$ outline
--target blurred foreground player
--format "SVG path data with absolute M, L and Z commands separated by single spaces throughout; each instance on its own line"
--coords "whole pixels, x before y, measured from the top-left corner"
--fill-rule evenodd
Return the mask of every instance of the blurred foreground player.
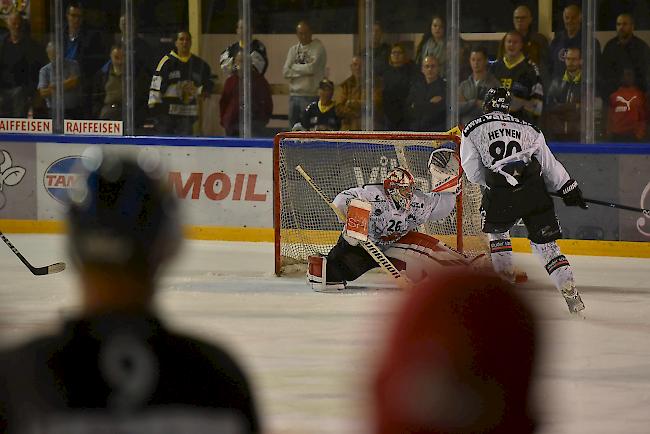
M 564 297 L 571 313 L 577 313 L 585 308 L 576 287 L 571 267 L 556 242 L 562 235 L 552 199 L 547 190 L 557 191 L 567 206 L 587 207 L 577 182 L 571 178 L 561 163 L 556 160 L 546 144 L 544 134 L 536 127 L 508 114 L 511 99 L 510 92 L 504 88 L 492 88 L 487 93 L 484 102 L 484 114 L 467 125 L 463 131 L 461 142 L 461 164 L 469 180 L 485 187 L 482 204 L 483 230 L 488 236 L 493 268 L 510 280 L 514 280 L 514 268 L 512 258 L 512 248 L 509 230 L 521 218 L 525 224 L 533 253 L 541 260 L 556 287 Z
M 464 265 L 468 262 L 464 257 L 445 246 L 433 237 L 416 231 L 417 227 L 429 221 L 441 220 L 448 216 L 454 208 L 459 186 L 458 177 L 440 172 L 438 180 L 434 179 L 434 191 L 424 192 L 416 188 L 414 178 L 408 170 L 398 167 L 388 173 L 382 184 L 370 184 L 345 190 L 336 196 L 333 203 L 346 217 L 346 225 L 337 243 L 326 256 L 309 256 L 308 280 L 314 290 L 321 291 L 344 289 L 347 282 L 356 279 L 369 270 L 380 266 L 359 244 L 364 237 L 376 244 L 393 264 L 411 281 L 418 281 L 425 275 L 424 270 L 431 268 L 431 262 L 441 265 Z M 429 163 L 432 176 L 436 177 L 436 167 L 445 164 L 447 159 L 434 151 Z
M 152 159 L 140 164 L 129 160 L 99 154 L 89 160 L 94 166 L 82 187 L 72 193 L 68 219 L 68 245 L 71 257 L 78 269 L 82 290 L 81 314 L 67 321 L 59 333 L 38 338 L 0 355 L 0 432 L 19 433 L 47 432 L 68 433 L 128 432 L 159 433 L 191 432 L 256 433 L 260 431 L 254 400 L 246 376 L 236 361 L 223 349 L 201 341 L 169 331 L 155 314 L 152 305 L 158 272 L 177 251 L 181 241 L 181 228 L 173 198 L 161 183 L 162 177 Z
M 374 434 L 414 433 L 427 434 L 476 433 L 531 434 L 535 429 L 535 416 L 531 398 L 531 383 L 534 372 L 538 342 L 536 317 L 509 285 L 494 274 L 455 268 L 440 273 L 404 294 L 406 299 L 398 310 L 372 382 Z

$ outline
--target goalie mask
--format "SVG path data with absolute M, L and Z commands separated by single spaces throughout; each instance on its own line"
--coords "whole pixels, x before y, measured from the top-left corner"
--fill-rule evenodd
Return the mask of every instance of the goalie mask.
M 398 167 L 389 172 L 383 184 L 386 195 L 393 201 L 397 209 L 404 210 L 408 210 L 410 206 L 414 190 L 414 179 L 410 172 L 404 168 Z
M 489 113 L 495 111 L 497 111 L 508 114 L 510 105 L 512 99 L 511 94 L 509 90 L 503 87 L 498 87 L 489 89 L 485 96 L 483 106 L 483 113 Z

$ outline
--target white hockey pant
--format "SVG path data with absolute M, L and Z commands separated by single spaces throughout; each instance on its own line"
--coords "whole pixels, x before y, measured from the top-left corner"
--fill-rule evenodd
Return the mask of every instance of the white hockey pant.
M 336 291 L 338 290 L 345 289 L 345 282 L 327 282 L 327 258 L 323 256 L 318 256 L 314 255 L 308 257 L 308 269 L 307 274 L 308 282 L 311 286 L 313 290 L 320 292 L 324 292 L 332 290 Z
M 575 287 L 575 282 L 571 267 L 567 259 L 561 252 L 559 247 L 555 241 L 542 244 L 537 244 L 531 241 L 530 243 L 533 252 L 539 259 L 542 264 L 545 268 L 557 289 L 564 295 L 572 292 Z
M 514 282 L 515 280 L 515 271 L 513 263 L 512 250 L 512 245 L 509 231 L 502 233 L 489 233 L 487 234 L 490 246 L 490 252 L 492 264 L 495 271 L 503 276 L 509 281 Z

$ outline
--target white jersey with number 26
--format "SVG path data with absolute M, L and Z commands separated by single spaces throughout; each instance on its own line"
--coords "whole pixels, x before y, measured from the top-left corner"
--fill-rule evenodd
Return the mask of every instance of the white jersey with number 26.
M 529 123 L 520 120 L 508 114 L 494 112 L 483 115 L 469 123 L 463 130 L 461 142 L 461 164 L 466 175 L 471 182 L 487 186 L 486 179 L 486 170 L 503 174 L 507 180 L 511 177 L 502 170 L 507 164 L 521 161 L 528 164 L 534 156 L 541 165 L 543 178 L 548 189 L 555 191 L 559 190 L 569 179 L 569 175 L 563 165 L 556 160 L 547 145 L 543 133 L 536 127 Z
M 413 196 L 409 209 L 405 211 L 396 209 L 393 201 L 387 196 L 382 185 L 365 185 L 367 186 L 353 188 L 343 191 L 336 196 L 333 203 L 347 215 L 348 202 L 355 198 L 369 202 L 372 206 L 368 231 L 369 239 L 384 249 L 408 232 L 429 221 L 435 221 L 443 219 L 449 215 L 455 206 L 456 197 L 454 193 L 426 193 L 416 189 Z

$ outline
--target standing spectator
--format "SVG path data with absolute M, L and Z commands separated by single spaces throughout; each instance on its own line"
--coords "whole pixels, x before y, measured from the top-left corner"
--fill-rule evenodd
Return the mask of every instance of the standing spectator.
M 341 130 L 362 130 L 362 125 L 361 121 L 365 104 L 366 86 L 363 85 L 363 75 L 362 77 L 363 65 L 362 58 L 358 56 L 353 56 L 350 66 L 351 75 L 336 88 L 334 98 L 336 106 L 336 114 L 341 120 Z M 378 119 L 378 113 L 381 109 L 381 87 L 376 84 L 373 93 L 373 103 L 375 107 L 375 119 Z M 375 130 L 379 125 L 375 125 Z
M 551 139 L 566 141 L 580 141 L 580 126 L 581 76 L 582 68 L 581 49 L 573 47 L 567 50 L 565 57 L 566 68 L 562 77 L 556 77 L 552 80 L 547 99 L 547 104 L 545 110 L 545 125 Z
M 80 72 L 78 63 L 73 60 L 62 58 L 63 74 L 62 73 L 63 86 L 63 95 L 64 117 L 68 119 L 81 119 L 80 107 L 81 99 Z M 38 91 L 45 101 L 48 112 L 45 116 L 51 118 L 53 105 L 52 97 L 55 92 L 54 74 L 56 53 L 54 44 L 51 40 L 46 46 L 46 50 L 50 63 L 42 67 L 39 72 Z
M 175 48 L 161 59 L 152 78 L 149 96 L 149 106 L 157 120 L 157 128 L 159 132 L 164 134 L 189 136 L 194 134 L 193 128 L 199 114 L 199 100 L 208 96 L 212 90 L 213 86 L 210 67 L 203 59 L 191 53 L 192 36 L 188 30 L 181 30 L 176 35 Z
M 218 432 L 259 433 L 260 429 L 254 397 L 246 375 L 239 363 L 224 348 L 169 330 L 156 313 L 153 301 L 158 284 L 159 273 L 178 250 L 183 236 L 174 198 L 162 182 L 163 172 L 153 159 L 140 154 L 137 162 L 109 155 L 89 159 L 96 169 L 88 173 L 71 202 L 68 213 L 68 247 L 78 272 L 82 296 L 80 312 L 67 319 L 60 331 L 33 339 L 28 343 L 3 352 L 0 356 L 0 424 L 3 432 L 22 433 L 46 430 L 52 432 L 170 432 Z
M 483 101 L 487 91 L 491 88 L 499 86 L 499 81 L 488 70 L 488 56 L 485 47 L 478 47 L 470 51 L 469 62 L 472 72 L 468 78 L 460 83 L 459 88 L 459 114 L 462 124 L 465 125 L 479 116 L 483 113 Z
M 408 114 L 410 121 L 410 130 L 415 131 L 445 131 L 448 129 L 446 123 L 447 104 L 446 103 L 446 81 L 439 75 L 439 66 L 436 57 L 432 56 L 427 56 L 422 60 L 421 73 L 413 82 L 407 98 L 407 104 Z
M 220 66 L 226 77 L 231 74 L 237 72 L 233 70 L 235 57 L 240 52 L 244 42 L 244 35 L 243 20 L 239 18 L 236 29 L 237 40 L 221 53 L 219 60 Z M 251 39 L 250 46 L 251 64 L 260 74 L 264 75 L 268 66 L 268 60 L 266 47 L 262 42 L 257 39 Z
M 42 47 L 26 33 L 22 16 L 18 11 L 13 11 L 7 17 L 7 25 L 9 30 L 5 37 L 0 41 L 0 117 L 25 118 L 36 94 L 40 68 L 44 66 L 47 62 L 46 54 Z
M 532 310 L 510 285 L 506 284 L 493 274 L 458 269 L 454 271 L 436 272 L 434 279 L 429 279 L 405 293 L 388 333 L 372 383 L 374 434 L 414 433 L 429 434 L 490 433 L 529 434 L 535 432 L 536 418 L 532 389 L 539 343 L 537 318 Z
M 609 97 L 609 108 L 607 130 L 609 140 L 619 142 L 632 142 L 641 141 L 645 138 L 647 121 L 645 108 L 646 102 L 645 96 L 641 89 L 636 85 L 635 78 L 635 73 L 633 68 L 624 68 L 620 82 L 620 86 Z
M 422 38 L 417 47 L 415 62 L 420 67 L 425 57 L 432 56 L 437 59 L 440 71 L 443 76 L 446 66 L 447 55 L 446 53 L 445 24 L 443 18 L 435 14 L 430 21 L 430 25 L 424 33 Z
M 134 122 L 136 127 L 142 126 L 148 114 L 148 89 L 149 83 L 154 71 L 158 58 L 154 58 L 153 50 L 149 43 L 145 40 L 141 34 L 136 31 L 134 22 L 133 27 L 133 41 L 134 83 L 134 93 L 133 97 L 134 109 Z M 127 18 L 124 14 L 119 17 L 119 25 L 120 33 L 115 36 L 111 50 L 116 46 L 122 46 L 124 50 L 124 54 L 126 57 L 126 36 Z M 107 63 L 102 67 L 101 71 L 105 73 L 107 69 Z
M 240 51 L 236 54 L 232 68 L 232 74 L 226 79 L 220 101 L 221 124 L 225 129 L 226 136 L 239 136 L 240 132 L 239 126 L 240 104 L 240 74 L 242 61 L 241 60 L 242 52 Z M 265 77 L 253 66 L 251 68 L 251 90 L 252 94 L 251 99 L 251 132 L 254 137 L 263 137 L 267 135 L 265 128 L 272 114 L 273 108 L 273 104 L 270 86 Z
M 303 113 L 308 105 L 317 100 L 319 84 L 325 75 L 325 69 L 327 61 L 326 49 L 318 39 L 312 39 L 312 31 L 310 25 L 305 21 L 300 21 L 296 28 L 296 34 L 299 42 L 289 49 L 283 69 L 283 75 L 289 82 L 289 128 L 293 128 L 296 123 L 300 122 Z
M 390 60 L 390 53 L 391 49 L 390 45 L 383 41 L 383 29 L 381 23 L 377 21 L 373 25 L 372 43 L 374 68 L 374 72 L 378 77 L 382 77 L 386 69 L 388 68 Z
M 601 68 L 603 80 L 601 80 L 603 96 L 608 97 L 616 88 L 623 74 L 623 68 L 632 68 L 635 74 L 637 86 L 644 92 L 648 92 L 648 72 L 650 72 L 648 65 L 650 61 L 650 49 L 646 43 L 634 34 L 635 26 L 633 15 L 625 13 L 618 16 L 616 20 L 616 24 L 617 36 L 607 42 L 603 51 Z
M 395 43 L 391 48 L 391 61 L 389 67 L 384 74 L 384 86 L 382 98 L 384 117 L 384 125 L 387 130 L 392 131 L 400 131 L 407 130 L 409 126 L 408 118 L 406 115 L 407 108 L 406 101 L 413 81 L 417 76 L 417 72 L 414 65 L 408 58 L 401 44 Z
M 544 84 L 547 84 L 548 74 L 549 43 L 546 37 L 540 33 L 533 30 L 532 25 L 533 19 L 532 12 L 528 6 L 524 5 L 517 6 L 513 13 L 513 21 L 514 29 L 522 35 L 523 41 L 523 52 L 525 56 L 538 66 Z M 497 57 L 502 58 L 505 53 L 505 36 L 500 43 Z
M 96 73 L 106 61 L 107 55 L 106 45 L 99 33 L 88 29 L 84 24 L 83 17 L 84 12 L 80 3 L 76 1 L 72 1 L 67 8 L 66 19 L 64 26 L 64 58 L 76 61 L 79 65 L 81 73 L 82 103 L 82 107 L 92 107 L 92 101 L 93 81 Z M 85 117 L 89 117 L 91 113 L 87 113 Z
M 581 29 L 582 21 L 581 9 L 579 5 L 571 4 L 564 8 L 562 17 L 565 30 L 556 32 L 555 36 L 550 45 L 550 56 L 549 65 L 551 78 L 562 75 L 565 68 L 565 57 L 568 48 L 578 48 L 582 49 Z M 599 41 L 595 39 L 595 46 L 596 65 L 600 66 L 600 57 L 601 49 Z
M 537 123 L 542 112 L 544 91 L 537 66 L 523 55 L 523 38 L 517 31 L 509 31 L 505 37 L 505 55 L 492 65 L 491 71 L 500 82 L 502 87 L 509 89 L 512 96 L 512 103 L 510 107 L 510 114 L 522 120 Z
M 333 82 L 327 79 L 323 79 L 319 84 L 319 99 L 309 105 L 303 113 L 301 124 L 303 129 L 313 131 L 333 131 L 340 130 L 341 126 L 341 122 L 336 113 L 335 104 L 333 100 L 334 86 Z

